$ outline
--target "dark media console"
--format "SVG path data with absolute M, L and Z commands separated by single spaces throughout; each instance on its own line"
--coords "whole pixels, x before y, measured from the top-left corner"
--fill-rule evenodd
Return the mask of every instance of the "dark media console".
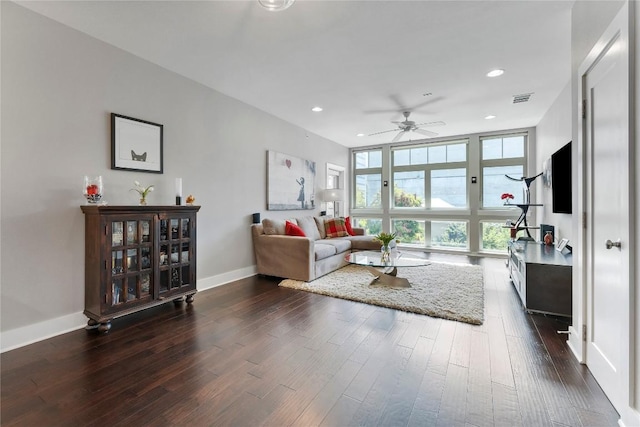
M 556 250 L 554 246 L 548 246 L 534 241 L 515 241 L 508 244 L 508 251 L 509 255 L 508 266 L 511 279 L 525 309 L 529 312 L 536 312 L 570 317 L 572 313 L 572 255 L 566 248 L 561 252 Z

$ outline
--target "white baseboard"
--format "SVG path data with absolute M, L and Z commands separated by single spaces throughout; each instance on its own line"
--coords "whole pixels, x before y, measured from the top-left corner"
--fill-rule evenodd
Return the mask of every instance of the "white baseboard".
M 632 427 L 640 425 L 640 412 L 630 406 L 626 407 L 626 413 L 621 414 L 621 418 L 617 421 L 620 427 Z
M 82 312 L 78 312 L 64 316 L 6 331 L 0 333 L 0 352 L 5 352 L 72 331 L 84 328 L 86 325 L 87 319 Z
M 569 326 L 569 336 L 567 341 L 566 341 L 569 348 L 578 362 L 582 364 L 584 363 L 582 351 L 583 344 L 582 341 L 582 334 L 572 326 Z
M 87 323 L 87 317 L 81 312 L 79 312 L 60 317 L 2 332 L 0 332 L 0 353 L 8 351 L 69 332 L 76 330 L 83 329 Z M 256 265 L 236 270 L 198 280 L 196 285 L 199 292 L 226 284 L 234 281 L 253 276 L 257 274 L 257 270 Z
M 253 276 L 257 274 L 257 268 L 254 264 L 254 266 L 242 268 L 214 276 L 211 276 L 207 278 L 197 280 L 197 290 L 202 291 L 226 284 L 238 280 Z

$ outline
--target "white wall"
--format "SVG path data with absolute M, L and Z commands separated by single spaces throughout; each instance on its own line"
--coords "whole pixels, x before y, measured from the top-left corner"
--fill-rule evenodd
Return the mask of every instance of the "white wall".
M 543 163 L 557 150 L 572 140 L 571 129 L 571 84 L 567 75 L 567 84 L 536 128 L 537 134 L 537 146 L 535 158 L 535 173 L 543 172 Z M 562 238 L 573 239 L 573 222 L 577 215 L 552 213 L 552 190 L 544 185 L 542 180 L 538 180 L 537 202 L 545 205 L 538 210 L 539 223 L 554 225 L 555 229 L 555 237 L 557 241 Z
M 135 180 L 156 186 L 149 199 L 149 204 L 174 204 L 174 178 L 182 177 L 184 195 L 193 194 L 201 208 L 198 218 L 198 289 L 254 274 L 254 260 L 249 227 L 253 211 L 279 218 L 315 213 L 311 211 L 266 212 L 266 150 L 275 150 L 317 162 L 316 188 L 324 188 L 326 163 L 348 166 L 348 149 L 224 95 L 9 2 L 1 2 L 2 83 L 1 232 L 1 312 L 2 350 L 84 325 L 86 319 L 80 314 L 84 307 L 84 218 L 79 207 L 84 201 L 81 194 L 82 178 L 85 174 L 103 175 L 106 200 L 111 204 L 137 204 L 136 193 L 129 191 Z M 164 124 L 164 175 L 110 170 L 110 112 Z

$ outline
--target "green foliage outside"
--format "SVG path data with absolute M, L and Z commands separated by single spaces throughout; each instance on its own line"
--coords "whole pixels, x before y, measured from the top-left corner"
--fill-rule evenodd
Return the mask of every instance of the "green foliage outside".
M 490 223 L 483 223 L 482 228 L 482 243 L 483 249 L 487 250 L 506 251 L 508 242 L 510 239 L 510 230 L 506 228 L 503 228 L 502 224 Z
M 411 220 L 393 220 L 394 229 L 398 236 L 398 238 L 402 243 L 417 244 L 424 244 L 425 238 L 424 227 L 424 223 L 419 221 Z
M 435 235 L 438 227 L 432 227 L 432 246 L 463 248 L 467 247 L 468 240 L 466 222 L 451 222 L 439 235 Z M 484 250 L 506 251 L 507 245 L 510 238 L 509 230 L 496 223 L 484 223 L 482 227 L 482 245 Z M 412 220 L 394 220 L 393 227 L 401 242 L 412 244 L 424 244 L 425 240 L 424 222 Z M 423 207 L 423 199 L 413 194 L 408 193 L 396 186 L 394 190 L 394 207 Z M 376 235 L 382 232 L 382 221 L 375 219 L 359 219 L 356 226 L 365 228 L 367 235 Z M 365 207 L 364 191 L 356 191 L 356 206 Z M 381 206 L 381 194 L 377 193 L 370 206 Z
M 373 236 L 378 235 L 382 230 L 382 221 L 378 219 L 357 219 L 355 226 L 361 228 L 365 229 L 365 234 Z
M 463 248 L 467 248 L 467 230 L 466 223 L 462 222 L 451 222 L 439 235 L 435 235 L 434 230 L 435 227 L 432 226 L 432 245 L 435 246 L 448 247 Z
M 404 243 L 411 243 L 415 244 L 424 243 L 425 236 L 424 233 L 424 223 L 412 220 L 393 220 L 394 230 L 397 234 L 400 241 Z M 394 206 L 399 207 L 419 207 L 423 206 L 423 199 L 414 194 L 408 193 L 394 185 Z
M 368 204 L 365 195 L 365 188 L 356 188 L 356 208 L 365 208 L 378 207 L 382 206 L 381 199 L 381 192 L 376 193 L 375 197 Z
M 396 185 L 394 188 L 394 206 L 399 207 L 419 207 L 423 206 L 423 199 L 414 194 L 410 194 L 399 188 Z

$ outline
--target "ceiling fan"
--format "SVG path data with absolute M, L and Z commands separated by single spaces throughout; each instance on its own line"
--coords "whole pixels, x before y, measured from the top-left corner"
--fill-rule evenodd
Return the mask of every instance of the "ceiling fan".
M 438 136 L 438 133 L 423 129 L 419 126 L 433 126 L 444 125 L 445 123 L 441 121 L 424 123 L 417 124 L 413 121 L 409 120 L 409 117 L 411 113 L 410 111 L 403 112 L 405 119 L 404 121 L 392 121 L 391 123 L 396 124 L 398 129 L 395 129 L 369 134 L 369 136 L 372 136 L 390 132 L 395 132 L 399 130 L 398 134 L 393 138 L 391 142 L 396 142 L 400 140 L 402 136 L 409 132 L 413 132 L 429 137 L 433 137 Z

